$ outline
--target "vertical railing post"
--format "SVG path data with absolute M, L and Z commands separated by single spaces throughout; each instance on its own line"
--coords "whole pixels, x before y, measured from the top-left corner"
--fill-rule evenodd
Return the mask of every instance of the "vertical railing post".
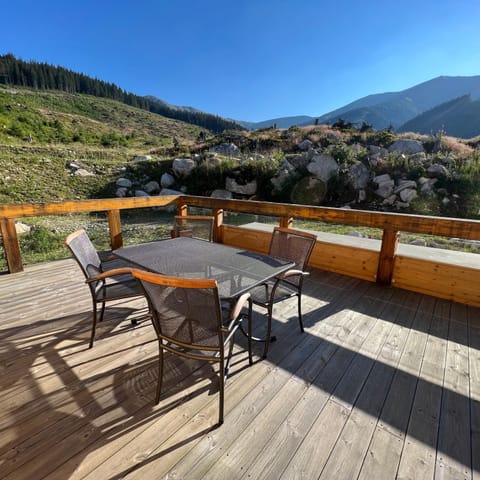
M 377 283 L 384 285 L 390 285 L 392 282 L 394 263 L 398 242 L 399 232 L 395 230 L 390 230 L 386 229 L 383 233 L 381 249 L 379 256 L 379 260 L 376 279 Z
M 107 216 L 109 224 L 110 242 L 112 250 L 120 248 L 123 246 L 122 226 L 121 225 L 120 211 L 117 209 L 107 211 Z
M 279 226 L 282 228 L 291 228 L 293 224 L 293 217 L 280 217 L 280 219 Z
M 222 227 L 223 221 L 223 209 L 213 209 L 214 223 L 213 238 L 214 242 L 223 243 L 223 231 Z
M 16 231 L 14 219 L 8 218 L 2 218 L 0 221 L 0 229 L 2 237 L 4 252 L 8 270 L 9 273 L 15 273 L 23 271 L 23 265 L 22 263 L 20 247 Z
M 177 215 L 180 216 L 187 216 L 188 214 L 188 205 L 182 201 L 180 200 L 177 205 Z

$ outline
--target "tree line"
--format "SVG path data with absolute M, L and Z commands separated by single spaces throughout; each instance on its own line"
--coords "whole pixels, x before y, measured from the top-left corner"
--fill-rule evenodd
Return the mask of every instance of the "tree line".
M 84 74 L 75 72 L 62 67 L 31 61 L 27 62 L 17 58 L 12 54 L 0 55 L 0 84 L 23 86 L 41 90 L 59 90 L 71 93 L 78 93 L 111 99 L 167 117 L 200 126 L 215 133 L 220 133 L 226 130 L 237 130 L 242 128 L 239 124 L 211 114 L 187 110 L 175 109 L 141 96 L 126 91 L 114 84 L 90 77 Z

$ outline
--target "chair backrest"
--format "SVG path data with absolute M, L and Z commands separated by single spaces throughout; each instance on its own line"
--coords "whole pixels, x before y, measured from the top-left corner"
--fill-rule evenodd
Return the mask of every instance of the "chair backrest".
M 269 251 L 269 255 L 279 258 L 295 262 L 295 269 L 303 271 L 305 270 L 314 247 L 316 240 L 316 235 L 305 232 L 287 228 L 275 227 L 273 231 Z M 299 278 L 294 277 L 297 282 Z
M 88 279 L 92 278 L 102 271 L 101 265 L 101 261 L 96 249 L 84 229 L 81 229 L 71 234 L 66 238 L 65 243 L 73 255 L 75 259 L 81 268 L 87 280 Z M 97 282 L 88 283 L 93 292 L 96 288 Z
M 209 241 L 213 240 L 214 216 L 207 216 L 195 215 L 193 216 L 175 216 L 172 233 L 172 237 L 188 236 Z
M 201 359 L 211 356 L 213 360 L 214 354 L 220 352 L 223 358 L 222 316 L 216 281 L 211 279 L 199 279 L 167 276 L 133 269 L 132 274 L 138 279 L 143 289 L 148 302 L 154 327 L 165 348 L 188 358 L 199 358 L 202 351 Z

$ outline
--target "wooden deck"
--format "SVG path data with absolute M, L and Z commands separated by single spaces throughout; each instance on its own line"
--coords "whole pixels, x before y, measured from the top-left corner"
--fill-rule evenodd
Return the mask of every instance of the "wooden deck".
M 144 318 L 144 300 L 109 305 L 93 349 L 87 349 L 91 320 L 91 299 L 78 267 L 70 259 L 27 268 L 25 272 L 0 277 L 0 478 L 5 479 L 184 479 L 346 479 L 441 478 L 480 479 L 480 309 L 316 270 L 307 281 L 304 302 L 306 332 L 300 334 L 295 316 L 296 301 L 276 307 L 274 329 L 278 341 L 271 345 L 269 359 L 249 367 L 243 338 L 239 335 L 231 375 L 226 385 L 225 424 L 213 429 L 218 416 L 218 395 L 211 368 L 169 357 L 163 396 L 159 406 L 152 405 L 156 385 L 157 345 L 152 327 L 147 320 L 134 327 L 124 318 Z

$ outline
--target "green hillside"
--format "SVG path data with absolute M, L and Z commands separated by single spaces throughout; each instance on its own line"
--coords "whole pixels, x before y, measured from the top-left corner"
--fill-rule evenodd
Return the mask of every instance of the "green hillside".
M 210 131 L 219 133 L 231 129 L 243 129 L 240 125 L 232 121 L 208 113 L 190 109 L 179 109 L 157 101 L 125 91 L 118 86 L 62 67 L 31 61 L 27 62 L 16 58 L 13 54 L 0 55 L 0 84 L 11 86 L 29 87 L 41 91 L 57 90 L 69 93 L 80 93 L 102 98 L 106 98 L 170 118 L 193 124 Z
M 112 196 L 114 192 L 114 182 L 121 174 L 121 169 L 131 164 L 133 168 L 139 168 L 140 162 L 133 162 L 134 156 L 148 154 L 155 160 L 167 158 L 171 151 L 179 152 L 188 150 L 202 131 L 200 127 L 164 117 L 111 100 L 92 96 L 55 91 L 44 91 L 0 85 L 0 203 L 91 198 Z M 74 162 L 93 175 L 84 177 L 73 175 L 67 165 Z M 163 168 L 159 162 L 145 162 L 144 168 Z
M 143 147 L 158 147 L 173 144 L 173 140 L 187 142 L 194 140 L 201 131 L 200 127 L 160 116 L 141 109 L 132 107 L 116 101 L 87 95 L 54 91 L 44 91 L 0 85 L 0 142 L 17 143 L 30 142 L 42 144 L 55 143 L 80 143 L 89 145 Z

